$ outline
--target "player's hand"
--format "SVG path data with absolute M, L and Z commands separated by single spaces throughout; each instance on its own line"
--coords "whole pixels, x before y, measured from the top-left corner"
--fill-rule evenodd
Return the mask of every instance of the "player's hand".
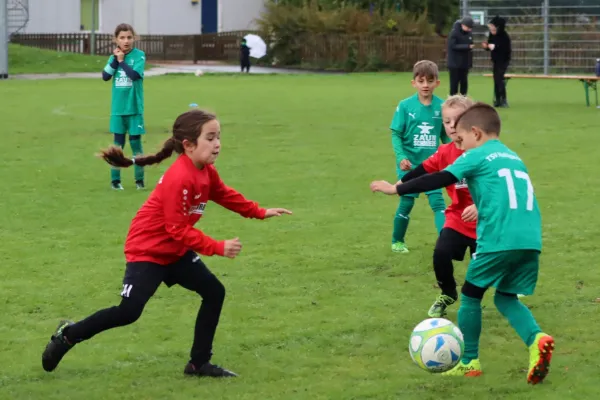
M 468 222 L 472 222 L 476 221 L 478 216 L 478 212 L 475 205 L 474 204 L 465 208 L 462 214 L 462 217 L 463 221 Z
M 379 181 L 373 181 L 370 185 L 370 189 L 374 192 L 380 192 L 385 194 L 392 195 L 397 193 L 396 186 L 386 181 L 381 180 Z
M 470 49 L 472 49 L 476 46 L 473 44 L 472 44 L 470 45 Z
M 240 238 L 233 238 L 235 239 L 226 240 L 224 246 L 224 256 L 232 259 L 236 257 L 240 252 L 242 248 L 242 244 L 239 239 Z
M 412 167 L 412 166 L 411 162 L 407 159 L 402 159 L 399 165 L 401 170 L 406 171 L 410 170 Z
M 124 53 L 121 49 L 117 47 L 113 52 L 113 53 L 119 62 L 122 62 L 124 59 L 125 54 Z
M 265 218 L 277 217 L 281 216 L 285 214 L 291 215 L 293 213 L 292 212 L 286 209 L 282 208 L 269 208 L 271 209 L 267 209 L 265 214 Z
M 483 42 L 482 45 L 483 48 L 486 49 L 488 48 L 488 44 L 487 42 Z

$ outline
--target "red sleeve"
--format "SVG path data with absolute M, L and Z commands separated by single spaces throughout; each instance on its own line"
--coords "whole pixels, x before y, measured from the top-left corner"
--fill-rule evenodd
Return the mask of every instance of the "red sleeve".
M 166 232 L 175 240 L 182 243 L 187 247 L 198 253 L 208 256 L 217 255 L 224 256 L 224 241 L 218 241 L 204 234 L 204 233 L 190 225 L 189 220 L 189 212 L 191 205 L 191 200 L 195 194 L 191 182 L 171 177 L 168 181 L 161 182 L 161 194 Z
M 439 166 L 441 161 L 442 156 L 441 151 L 443 151 L 441 146 L 440 146 L 437 151 L 422 163 L 423 167 L 427 172 L 428 173 L 440 172 L 441 170 Z
M 235 212 L 246 218 L 264 219 L 266 211 L 266 209 L 259 207 L 258 203 L 248 200 L 241 194 L 235 190 L 225 185 L 217 173 L 216 169 L 212 168 L 211 185 L 209 199 L 225 208 Z

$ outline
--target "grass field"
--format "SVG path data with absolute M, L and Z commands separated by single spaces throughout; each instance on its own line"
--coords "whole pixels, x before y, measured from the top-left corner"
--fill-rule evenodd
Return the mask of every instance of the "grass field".
M 543 215 L 545 245 L 537 294 L 523 300 L 531 307 L 543 329 L 555 336 L 557 348 L 551 374 L 545 384 L 530 388 L 525 382 L 526 348 L 496 310 L 488 293 L 484 314 L 481 356 L 485 375 L 478 379 L 450 379 L 420 371 L 411 361 L 407 349 L 410 330 L 424 318 L 437 293 L 430 261 L 435 238 L 432 214 L 423 198 L 416 203 L 408 236 L 411 254 L 397 255 L 390 253 L 391 225 L 397 199 L 370 194 L 368 183 L 374 178 L 396 179 L 388 125 L 398 100 L 412 93 L 406 74 L 368 74 L 340 76 L 250 76 L 160 77 L 146 80 L 146 153 L 159 149 L 175 117 L 192 102 L 217 112 L 222 122 L 222 153 L 217 165 L 225 182 L 266 206 L 290 207 L 293 217 L 264 221 L 246 220 L 211 204 L 198 226 L 213 237 L 223 239 L 240 236 L 245 249 L 238 259 L 204 258 L 229 291 L 216 340 L 213 361 L 239 372 L 239 379 L 224 381 L 185 379 L 182 372 L 187 359 L 199 297 L 182 289 L 161 287 L 136 324 L 104 333 L 74 349 L 51 375 L 41 369 L 40 355 L 60 317 L 77 319 L 118 302 L 124 268 L 123 243 L 130 220 L 149 193 L 133 190 L 133 171 L 123 171 L 124 193 L 109 190 L 109 170 L 93 153 L 112 142 L 108 133 L 109 85 L 98 80 L 12 81 L 0 83 L 2 195 L 0 199 L 0 237 L 2 258 L 0 346 L 0 399 L 9 399 L 359 399 L 589 399 L 597 397 L 597 370 L 600 348 L 596 334 L 600 278 L 596 258 L 600 221 L 595 206 L 600 190 L 594 168 L 598 162 L 600 110 L 584 107 L 581 87 L 573 82 L 520 81 L 509 84 L 510 109 L 502 110 L 504 139 L 528 164 Z M 492 80 L 473 76 L 470 81 L 472 97 L 489 101 Z M 147 169 L 147 185 L 152 187 L 171 161 Z M 458 263 L 456 272 L 461 283 L 466 264 Z M 456 321 L 456 307 L 448 317 Z M 438 92 L 448 93 L 445 82 Z
M 58 73 L 91 72 L 101 72 L 108 58 L 107 56 L 92 56 L 80 54 L 64 52 L 59 52 L 18 45 L 13 44 L 9 44 L 9 74 Z M 146 65 L 148 69 L 152 65 Z

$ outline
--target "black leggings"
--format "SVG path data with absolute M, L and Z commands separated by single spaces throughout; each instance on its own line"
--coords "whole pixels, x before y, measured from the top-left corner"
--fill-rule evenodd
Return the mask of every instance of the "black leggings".
M 508 68 L 509 64 L 507 63 L 494 63 L 493 66 L 494 91 L 495 95 L 495 101 L 500 102 L 506 100 L 507 95 L 506 90 L 506 86 L 504 76 Z
M 468 76 L 469 68 L 449 68 L 450 82 L 450 95 L 455 95 L 459 93 L 466 96 L 468 91 Z
M 221 282 L 210 271 L 194 252 L 188 252 L 178 261 L 168 266 L 164 266 L 148 262 L 136 262 L 127 264 L 121 295 L 122 299 L 119 305 L 101 310 L 65 329 L 65 337 L 72 343 L 77 343 L 91 338 L 97 334 L 106 330 L 131 324 L 138 320 L 142 313 L 146 304 L 163 282 L 170 287 L 177 284 L 202 296 L 202 302 L 196 319 L 194 339 L 190 355 L 192 363 L 198 366 L 210 360 L 212 353 L 212 346 L 225 296 L 225 289 Z
M 476 240 L 468 237 L 450 228 L 443 228 L 438 238 L 434 249 L 433 262 L 434 270 L 437 282 L 443 294 L 451 297 L 456 300 L 458 296 L 456 288 L 457 285 L 454 276 L 453 260 L 462 261 L 468 248 L 471 256 L 476 250 Z

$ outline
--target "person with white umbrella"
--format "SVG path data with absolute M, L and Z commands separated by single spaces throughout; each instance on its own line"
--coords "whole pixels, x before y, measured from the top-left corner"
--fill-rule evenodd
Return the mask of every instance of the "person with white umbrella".
M 241 72 L 243 73 L 245 69 L 247 73 L 249 73 L 250 67 L 250 49 L 247 44 L 247 41 L 244 37 L 241 42 L 240 49 L 240 56 Z
M 266 54 L 266 44 L 261 37 L 253 34 L 249 34 L 244 36 L 241 42 L 240 49 L 240 56 L 241 72 L 244 72 L 245 69 L 248 74 L 251 66 L 250 60 L 250 56 L 257 59 L 263 58 Z

